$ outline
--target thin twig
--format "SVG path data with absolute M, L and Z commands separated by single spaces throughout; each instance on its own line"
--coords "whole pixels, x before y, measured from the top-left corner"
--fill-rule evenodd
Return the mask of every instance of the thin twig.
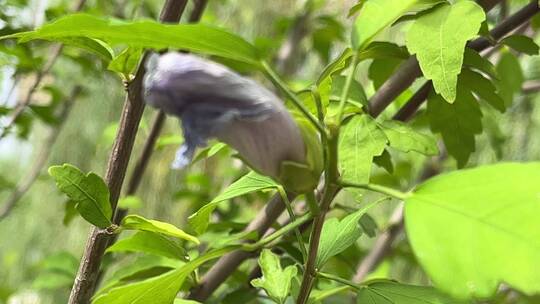
M 110 191 L 110 200 L 112 209 L 116 211 L 116 207 L 127 168 L 138 128 L 144 108 L 142 92 L 142 82 L 145 71 L 144 63 L 149 53 L 145 53 L 140 64 L 135 77 L 128 87 L 128 93 L 125 100 L 119 127 L 109 160 L 105 179 Z M 109 240 L 110 236 L 104 235 L 100 233 L 98 228 L 94 227 L 90 233 L 76 278 L 69 299 L 69 304 L 85 304 L 89 303 L 95 288 L 103 255 Z M 163 22 L 178 22 L 179 19 L 186 5 L 187 0 L 168 0 L 164 5 L 159 19 Z
M 53 146 L 60 133 L 71 110 L 74 102 L 78 97 L 82 90 L 82 87 L 76 86 L 69 95 L 67 99 L 62 103 L 60 112 L 57 117 L 59 123 L 52 129 L 49 132 L 36 156 L 35 160 L 27 174 L 16 186 L 4 203 L 0 204 L 2 208 L 0 211 L 0 221 L 7 217 L 19 201 L 35 182 L 39 176 L 48 159 Z
M 0 132 L 0 140 L 7 136 L 19 118 L 31 102 L 34 94 L 39 87 L 43 79 L 50 71 L 56 62 L 62 52 L 63 46 L 62 44 L 56 44 L 51 47 L 49 52 L 50 56 L 42 68 L 42 69 L 36 72 L 36 76 L 33 83 L 31 84 L 26 96 L 22 101 L 17 104 L 7 121 L 6 125 L 3 126 Z M 86 2 L 86 0 L 79 0 L 76 4 L 73 11 L 77 12 L 80 11 Z

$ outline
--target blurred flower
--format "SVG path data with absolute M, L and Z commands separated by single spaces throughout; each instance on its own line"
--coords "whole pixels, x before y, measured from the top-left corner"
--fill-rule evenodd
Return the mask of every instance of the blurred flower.
M 301 130 L 278 97 L 268 90 L 252 80 L 241 76 L 222 65 L 190 54 L 172 52 L 159 56 L 154 54 L 147 63 L 147 72 L 144 83 L 145 99 L 147 103 L 181 119 L 185 142 L 179 150 L 173 163 L 173 168 L 182 168 L 190 162 L 197 147 L 204 147 L 208 139 L 215 137 L 236 149 L 244 160 L 255 170 L 279 180 L 283 161 L 306 164 L 306 150 Z

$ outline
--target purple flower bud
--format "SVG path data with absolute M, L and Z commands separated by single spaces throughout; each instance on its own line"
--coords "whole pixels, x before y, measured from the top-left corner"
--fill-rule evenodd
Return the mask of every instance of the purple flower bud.
M 146 103 L 181 119 L 185 142 L 177 153 L 173 168 L 181 168 L 190 162 L 197 147 L 204 147 L 208 139 L 217 138 L 236 149 L 247 163 L 256 170 L 277 179 L 282 161 L 290 161 L 305 163 L 306 154 L 301 132 L 295 122 L 278 97 L 268 90 L 252 80 L 241 76 L 222 65 L 190 54 L 172 52 L 160 56 L 154 55 L 149 59 L 144 84 Z

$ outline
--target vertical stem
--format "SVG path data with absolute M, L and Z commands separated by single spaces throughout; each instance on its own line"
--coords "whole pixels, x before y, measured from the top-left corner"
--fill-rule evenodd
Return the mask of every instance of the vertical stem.
M 338 161 L 338 154 L 339 132 L 345 106 L 347 102 L 351 85 L 355 75 L 356 67 L 358 60 L 358 52 L 354 53 L 351 65 L 341 96 L 337 119 L 336 123 L 329 126 L 328 149 L 328 160 L 326 166 L 325 186 L 320 205 L 321 209 L 321 213 L 315 218 L 312 229 L 310 239 L 308 256 L 299 295 L 297 300 L 297 304 L 303 304 L 307 303 L 312 288 L 317 274 L 316 262 L 320 239 L 326 215 L 335 196 L 338 192 L 340 188 L 337 184 L 339 178 Z
M 278 186 L 277 189 L 286 207 L 286 209 L 289 214 L 289 215 L 291 222 L 295 222 L 296 221 L 296 217 L 290 201 L 288 198 L 287 194 L 282 186 Z M 307 252 L 301 233 L 298 228 L 294 228 L 294 232 L 302 254 L 303 260 L 304 262 L 307 258 Z

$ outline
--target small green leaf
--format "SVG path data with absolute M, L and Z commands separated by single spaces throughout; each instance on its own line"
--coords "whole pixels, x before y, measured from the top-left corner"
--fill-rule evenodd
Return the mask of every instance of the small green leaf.
M 363 232 L 359 222 L 362 216 L 364 216 L 369 209 L 381 201 L 376 201 L 368 204 L 351 214 L 340 220 L 336 218 L 331 218 L 325 221 L 321 234 L 319 248 L 316 261 L 316 264 L 319 269 L 332 257 L 342 252 L 355 243 L 357 239 L 361 236 Z
M 462 85 L 458 84 L 457 96 L 456 101 L 452 104 L 447 103 L 441 96 L 432 92 L 428 98 L 427 113 L 431 128 L 433 132 L 441 133 L 444 142 L 449 154 L 453 156 L 457 161 L 458 167 L 462 167 L 467 163 L 470 156 L 475 150 L 475 135 L 482 133 L 482 115 L 478 103 L 470 91 Z
M 519 60 L 512 53 L 508 52 L 503 52 L 497 64 L 496 69 L 499 76 L 499 80 L 497 83 L 497 88 L 500 95 L 503 99 L 507 108 L 512 104 L 515 95 L 522 90 L 522 86 L 524 81 L 524 75 Z
M 535 43 L 533 39 L 527 36 L 523 35 L 510 35 L 499 42 L 502 44 L 504 44 L 513 49 L 519 52 L 524 53 L 531 56 L 539 54 L 540 47 Z
M 410 53 L 415 54 L 425 77 L 433 81 L 434 88 L 444 99 L 451 103 L 456 99 L 456 93 L 457 77 L 461 70 L 466 42 L 477 34 L 481 24 L 485 19 L 485 13 L 479 5 L 472 1 L 458 1 L 453 5 L 440 5 L 432 11 L 422 16 L 415 21 L 407 33 L 406 43 Z
M 113 288 L 106 293 L 95 298 L 91 304 L 133 304 L 164 303 L 172 303 L 188 275 L 204 263 L 210 260 L 217 258 L 238 248 L 237 246 L 233 246 L 209 252 L 178 268 L 161 275 L 146 280 L 118 287 Z
M 394 170 L 394 167 L 391 156 L 387 149 L 385 149 L 383 153 L 379 156 L 374 157 L 374 164 L 375 164 L 380 167 L 385 169 L 387 172 L 392 174 Z
M 184 231 L 169 223 L 153 220 L 148 220 L 141 216 L 135 215 L 128 215 L 123 219 L 121 224 L 121 228 L 128 230 L 135 230 L 151 232 L 160 233 L 166 235 L 193 242 L 199 245 L 199 240 L 194 236 L 188 234 L 184 232 Z
M 142 252 L 166 257 L 176 259 L 184 259 L 186 254 L 184 249 L 179 244 L 158 233 L 142 231 L 140 231 L 132 236 L 118 241 L 107 249 L 107 252 Z
M 457 297 L 487 298 L 495 293 L 499 284 L 503 282 L 513 288 L 528 294 L 540 293 L 540 222 L 538 218 L 540 211 L 540 198 L 538 185 L 540 184 L 540 163 L 534 163 L 503 163 L 465 170 L 461 170 L 438 176 L 421 184 L 405 202 L 405 219 L 407 234 L 414 252 L 423 268 L 430 276 L 439 289 Z
M 112 210 L 109 200 L 109 189 L 102 179 L 94 173 L 85 174 L 77 168 L 69 164 L 65 164 L 61 166 L 51 166 L 48 171 L 51 176 L 55 179 L 57 187 L 76 203 L 76 208 L 84 219 L 92 224 L 101 228 L 105 228 L 111 225 Z
M 124 45 L 135 48 L 148 48 L 160 50 L 168 48 L 189 50 L 196 53 L 203 53 L 240 61 L 259 66 L 259 57 L 255 47 L 240 37 L 218 28 L 200 24 L 164 24 L 149 20 L 128 22 L 123 20 L 98 17 L 87 14 L 73 14 L 62 17 L 51 23 L 45 25 L 34 31 L 24 32 L 2 37 L 2 39 L 11 38 L 19 38 L 20 42 L 26 42 L 37 39 L 64 42 L 71 39 L 89 38 L 103 41 L 113 46 Z
M 114 52 L 111 47 L 104 42 L 98 39 L 94 39 L 89 37 L 63 37 L 56 40 L 62 43 L 68 45 L 80 48 L 95 54 L 108 63 L 114 56 Z
M 383 281 L 369 284 L 366 288 L 362 288 L 358 293 L 357 299 L 357 303 L 361 304 L 365 303 L 376 304 L 462 304 L 467 302 L 455 300 L 440 292 L 432 287 L 400 284 L 392 281 Z
M 379 125 L 388 139 L 390 146 L 398 150 L 405 152 L 414 151 L 429 156 L 436 155 L 439 153 L 436 140 L 434 137 L 417 132 L 409 126 L 401 122 L 388 120 L 381 123 Z
M 473 92 L 480 98 L 488 103 L 497 110 L 504 113 L 506 109 L 504 100 L 497 94 L 497 88 L 491 81 L 480 74 L 476 72 L 472 71 L 468 69 L 463 69 L 460 75 L 459 80 L 460 84 L 466 87 Z
M 495 66 L 489 60 L 482 56 L 476 51 L 466 47 L 465 49 L 463 65 L 477 70 L 489 76 L 493 80 L 499 79 Z
M 128 77 L 133 74 L 139 62 L 144 49 L 140 48 L 129 47 L 124 50 L 110 62 L 107 68 L 112 71 L 122 74 L 127 80 L 131 79 Z
M 379 156 L 383 153 L 387 142 L 387 138 L 384 133 L 373 119 L 367 115 L 358 115 L 351 118 L 344 126 L 341 132 L 339 147 L 339 166 L 343 179 L 353 182 L 360 183 L 366 183 L 369 181 L 374 156 Z
M 261 268 L 263 277 L 251 280 L 251 283 L 254 287 L 263 288 L 271 299 L 275 302 L 280 304 L 285 303 L 286 299 L 289 295 L 293 278 L 296 276 L 297 272 L 296 266 L 292 265 L 282 269 L 279 258 L 279 256 L 275 255 L 268 249 L 263 249 L 259 258 L 259 264 Z
M 254 192 L 274 188 L 278 186 L 273 180 L 268 177 L 264 176 L 252 171 L 247 174 L 232 184 L 219 195 L 210 202 L 201 208 L 195 213 L 189 217 L 189 222 L 192 227 L 198 234 L 203 234 L 208 226 L 211 214 L 215 209 L 219 203 L 243 195 Z
M 367 97 L 365 93 L 361 84 L 354 79 L 350 87 L 347 102 L 355 106 L 360 109 L 368 106 L 368 102 Z M 346 81 L 346 76 L 337 75 L 332 77 L 332 88 L 331 93 L 329 97 L 330 101 L 339 101 Z

